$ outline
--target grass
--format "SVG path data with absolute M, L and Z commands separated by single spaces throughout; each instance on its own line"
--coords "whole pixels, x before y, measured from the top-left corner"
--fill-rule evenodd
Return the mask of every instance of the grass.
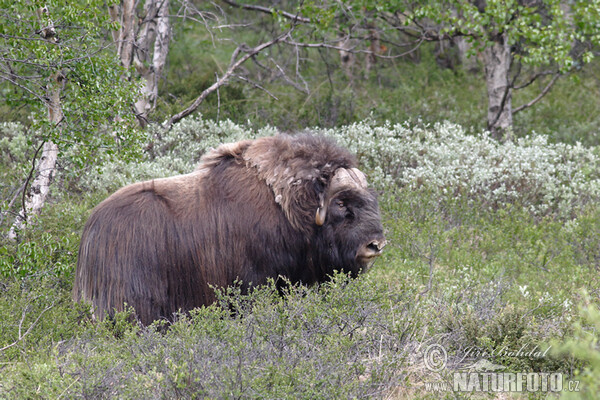
M 429 192 L 398 190 L 383 195 L 382 206 L 389 247 L 373 269 L 354 281 L 342 275 L 319 287 L 294 286 L 282 298 L 271 285 L 244 296 L 235 288 L 220 293 L 221 304 L 200 309 L 180 319 L 165 331 L 131 325 L 124 314 L 112 322 L 90 323 L 88 308 L 74 305 L 70 299 L 76 242 L 64 244 L 64 238 L 80 231 L 88 208 L 99 199 L 87 195 L 50 205 L 27 240 L 16 248 L 22 262 L 34 263 L 25 278 L 5 277 L 0 285 L 0 347 L 11 346 L 0 352 L 0 397 L 7 398 L 323 398 L 381 397 L 386 398 L 437 398 L 423 385 L 445 378 L 424 368 L 422 351 L 435 342 L 445 346 L 451 367 L 444 374 L 478 358 L 460 360 L 468 349 L 500 353 L 504 350 L 538 346 L 543 350 L 572 336 L 582 290 L 598 294 L 598 237 L 589 234 L 589 228 L 599 226 L 600 210 L 592 206 L 579 217 L 577 227 L 547 218 L 536 219 L 517 206 L 482 212 L 480 206 L 448 200 L 441 202 Z M 585 365 L 571 357 L 552 352 L 542 358 L 499 356 L 489 360 L 512 371 L 572 372 Z M 36 252 L 21 251 L 36 242 Z M 15 250 L 9 244 L 4 251 Z

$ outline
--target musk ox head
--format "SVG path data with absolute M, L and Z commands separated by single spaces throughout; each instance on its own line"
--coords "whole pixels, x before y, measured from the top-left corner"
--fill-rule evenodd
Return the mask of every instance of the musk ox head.
M 331 250 L 322 252 L 332 258 L 326 261 L 334 265 L 340 265 L 342 269 L 356 275 L 361 269 L 365 269 L 381 252 L 386 243 L 381 225 L 377 200 L 374 192 L 368 188 L 365 175 L 356 168 L 337 168 L 328 186 L 319 195 L 319 205 L 315 214 L 315 223 L 318 227 L 319 233 L 322 238 L 322 244 Z
M 376 193 L 368 187 L 366 176 L 356 167 L 357 163 L 355 157 L 345 149 L 338 146 L 330 139 L 324 137 L 305 135 L 292 136 L 280 135 L 255 140 L 244 153 L 244 160 L 247 166 L 256 169 L 260 177 L 272 189 L 275 202 L 280 205 L 290 224 L 303 233 L 318 247 L 319 262 L 321 266 L 328 266 L 327 273 L 332 273 L 334 269 L 346 272 L 350 272 L 354 275 L 363 270 L 381 253 L 385 243 Z M 323 280 L 322 276 L 315 280 Z
M 96 207 L 84 227 L 79 253 L 74 289 L 74 299 L 91 301 L 99 318 L 123 308 L 124 302 L 135 308 L 138 319 L 147 324 L 158 318 L 171 318 L 175 312 L 209 304 L 215 299 L 211 286 L 228 286 L 241 279 L 247 286 L 265 283 L 268 278 L 286 277 L 292 282 L 314 283 L 324 281 L 335 269 L 355 275 L 367 267 L 382 251 L 385 241 L 375 192 L 368 188 L 365 175 L 358 169 L 355 157 L 326 137 L 306 135 L 278 135 L 223 145 L 205 155 L 197 169 L 191 174 L 137 183 L 119 190 Z

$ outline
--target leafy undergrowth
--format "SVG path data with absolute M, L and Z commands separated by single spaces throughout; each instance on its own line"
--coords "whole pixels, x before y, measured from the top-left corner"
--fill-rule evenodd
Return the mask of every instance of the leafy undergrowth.
M 0 290 L 0 349 L 0 398 L 299 398 L 314 399 L 365 398 L 438 398 L 426 385 L 483 358 L 510 371 L 560 372 L 568 376 L 588 365 L 558 350 L 575 332 L 582 289 L 598 294 L 597 262 L 600 238 L 588 234 L 600 222 L 600 210 L 591 208 L 570 224 L 535 218 L 516 206 L 487 213 L 465 202 L 438 202 L 431 193 L 403 190 L 381 197 L 389 246 L 373 268 L 354 281 L 341 274 L 319 287 L 292 286 L 282 297 L 271 285 L 244 296 L 236 287 L 221 292 L 219 303 L 181 316 L 171 327 L 159 323 L 147 329 L 130 323 L 125 313 L 111 321 L 91 323 L 88 307 L 71 303 L 70 294 L 75 255 L 55 246 L 39 247 L 46 264 L 25 278 L 4 278 Z M 40 223 L 39 239 L 69 230 L 61 203 L 50 208 Z M 427 370 L 426 351 L 433 344 L 441 344 L 447 352 L 447 366 L 441 373 Z M 545 356 L 511 356 L 508 351 L 538 347 Z M 70 265 L 70 270 L 50 261 L 55 257 Z M 44 232 L 44 224 L 53 225 L 52 233 Z
M 219 143 L 253 135 L 237 125 L 192 119 L 172 130 L 144 161 L 135 165 L 117 162 L 106 165 L 101 175 L 81 175 L 76 183 L 83 191 L 57 194 L 19 244 L 0 244 L 0 398 L 112 398 L 135 399 L 170 398 L 250 399 L 431 398 L 482 398 L 482 393 L 433 391 L 429 383 L 448 383 L 453 373 L 466 370 L 483 361 L 504 372 L 558 372 L 581 383 L 581 392 L 570 394 L 594 397 L 600 376 L 598 342 L 598 295 L 600 291 L 600 211 L 596 197 L 597 175 L 595 149 L 549 144 L 533 138 L 502 146 L 483 136 L 466 136 L 453 124 L 427 128 L 373 127 L 367 123 L 327 132 L 355 151 L 379 191 L 388 247 L 372 268 L 354 281 L 341 274 L 319 287 L 291 286 L 282 297 L 271 284 L 244 295 L 235 287 L 219 292 L 219 303 L 181 316 L 170 326 L 159 323 L 146 329 L 130 322 L 125 312 L 111 321 L 91 322 L 89 306 L 72 304 L 71 292 L 79 235 L 90 209 L 116 187 L 135 180 L 189 171 L 204 150 Z M 477 185 L 496 161 L 507 165 L 490 176 L 499 184 L 521 179 L 511 198 Z M 428 350 L 434 345 L 443 346 L 446 356 L 442 369 L 431 368 Z M 515 398 L 545 398 L 545 393 L 514 393 Z M 507 167 L 521 156 L 529 160 L 513 170 Z M 452 156 L 472 167 L 451 166 Z M 457 188 L 476 186 L 474 193 Z M 416 171 L 424 171 L 419 181 Z

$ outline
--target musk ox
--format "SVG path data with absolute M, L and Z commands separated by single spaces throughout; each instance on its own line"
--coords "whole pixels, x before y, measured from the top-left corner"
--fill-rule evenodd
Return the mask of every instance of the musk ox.
M 367 185 L 365 175 L 357 169 L 355 156 L 326 137 L 306 135 L 278 135 L 223 145 L 203 156 L 197 169 L 190 174 L 136 183 L 120 189 L 98 205 L 93 211 L 84 228 L 79 251 L 74 288 L 74 299 L 90 301 L 94 307 L 95 317 L 100 318 L 123 309 L 124 302 L 133 307 L 139 320 L 146 325 L 159 318 L 171 319 L 175 312 L 210 304 L 216 299 L 210 286 L 227 286 L 240 279 L 246 286 L 265 283 L 269 277 L 284 276 L 292 282 L 314 283 L 324 281 L 335 269 L 355 275 L 380 254 L 385 243 L 376 195 Z

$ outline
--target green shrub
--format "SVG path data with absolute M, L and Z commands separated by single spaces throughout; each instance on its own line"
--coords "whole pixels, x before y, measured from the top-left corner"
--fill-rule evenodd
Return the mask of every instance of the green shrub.
M 583 300 L 579 306 L 579 315 L 574 324 L 574 330 L 573 335 L 563 342 L 555 341 L 554 344 L 556 346 L 555 353 L 568 356 L 584 362 L 584 366 L 577 369 L 574 375 L 568 378 L 577 382 L 577 392 L 565 390 L 561 398 L 568 399 L 600 399 L 600 311 L 596 302 L 593 302 L 588 294 L 584 292 Z
M 14 364 L 4 372 L 0 395 L 4 398 L 23 398 L 37 391 L 40 397 L 129 398 L 281 398 L 326 399 L 376 397 L 396 385 L 401 365 L 407 356 L 400 333 L 407 330 L 407 321 L 400 318 L 394 319 L 389 307 L 404 308 L 407 299 L 390 295 L 372 280 L 351 280 L 343 275 L 338 275 L 320 288 L 289 286 L 282 298 L 273 282 L 244 296 L 234 287 L 218 293 L 221 303 L 237 306 L 224 308 L 216 305 L 200 308 L 180 317 L 165 333 L 159 333 L 154 326 L 147 328 L 127 327 L 127 316 L 117 316 L 118 335 L 114 335 L 114 325 L 100 324 L 81 329 L 79 335 L 57 344 L 51 355 L 31 369 Z
M 0 275 L 6 277 L 24 277 L 30 275 L 41 273 L 51 273 L 60 275 L 65 273 L 70 274 L 72 271 L 72 265 L 74 257 L 77 251 L 78 238 L 71 235 L 66 235 L 62 237 L 57 237 L 47 233 L 42 233 L 40 237 L 35 240 L 28 240 L 13 244 L 8 243 L 0 247 Z

